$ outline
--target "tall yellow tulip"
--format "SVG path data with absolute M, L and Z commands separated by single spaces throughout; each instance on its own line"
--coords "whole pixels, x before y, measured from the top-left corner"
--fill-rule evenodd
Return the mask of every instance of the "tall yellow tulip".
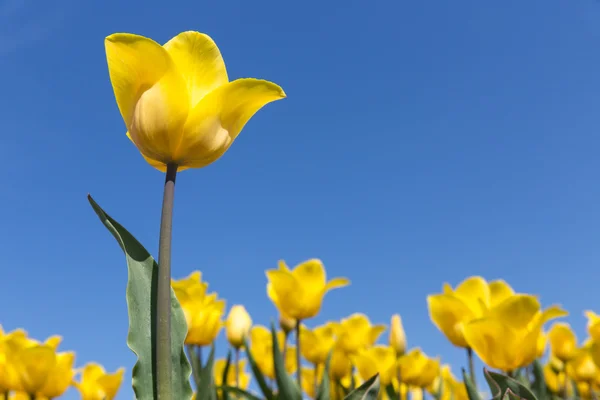
M 327 324 L 310 329 L 303 325 L 301 328 L 301 332 L 300 339 L 302 356 L 308 361 L 314 365 L 324 364 L 329 354 L 335 343 L 335 327 L 333 323 L 327 323 Z
M 249 332 L 253 321 L 243 305 L 234 305 L 230 311 L 226 321 L 226 335 L 229 342 L 235 349 L 239 349 L 243 344 L 244 340 Z
M 268 279 L 267 292 L 269 297 L 282 314 L 297 320 L 303 320 L 314 317 L 319 313 L 324 295 L 331 290 L 349 285 L 349 280 L 345 278 L 337 278 L 327 281 L 325 269 L 321 261 L 317 259 L 311 259 L 300 264 L 291 271 L 284 261 L 279 261 L 279 269 L 265 271 Z
M 177 165 L 180 170 L 207 166 L 222 156 L 234 141 L 250 118 L 266 104 L 285 97 L 284 91 L 275 83 L 254 79 L 239 79 L 230 82 L 222 56 L 217 46 L 209 36 L 198 32 L 189 31 L 181 33 L 170 40 L 163 46 L 146 37 L 124 33 L 117 33 L 109 36 L 104 40 L 109 73 L 117 104 L 128 131 L 128 136 L 149 164 L 163 172 L 169 164 Z
M 587 310 L 585 314 L 588 320 L 587 324 L 587 328 L 589 336 L 596 342 L 600 342 L 600 316 L 593 311 Z
M 265 376 L 271 379 L 275 379 L 275 375 L 273 359 L 273 344 L 271 332 L 269 329 L 261 325 L 256 325 L 251 328 L 250 336 L 251 340 L 250 351 L 260 370 Z M 296 366 L 294 354 L 295 347 L 290 346 L 285 355 L 284 362 L 286 370 L 290 375 L 296 372 Z M 282 331 L 276 333 L 278 342 L 281 352 L 283 349 L 285 333 Z
M 361 313 L 355 313 L 343 319 L 335 328 L 338 339 L 338 346 L 349 354 L 355 354 L 362 350 L 374 345 L 381 334 L 386 330 L 386 326 L 380 324 L 372 325 L 368 317 Z
M 403 327 L 401 318 L 399 314 L 394 314 L 391 319 L 389 342 L 390 346 L 395 350 L 397 355 L 399 356 L 403 355 L 406 351 L 406 336 Z
M 383 386 L 390 384 L 397 374 L 397 370 L 396 361 L 397 361 L 396 352 L 392 347 L 380 345 L 375 346 L 362 351 L 352 358 L 361 378 L 366 381 L 378 373 L 379 375 L 380 381 Z
M 107 373 L 103 367 L 96 363 L 87 363 L 80 372 L 81 374 L 80 381 L 74 381 L 73 384 L 79 390 L 82 400 L 113 400 L 116 396 L 123 380 L 124 368 L 119 368 L 115 373 Z
M 464 335 L 467 343 L 484 362 L 491 367 L 510 372 L 518 368 L 527 366 L 535 360 L 537 353 L 537 343 L 544 324 L 550 320 L 569 314 L 555 305 L 543 311 L 536 296 L 524 295 L 513 295 L 492 309 L 487 316 L 470 322 L 464 326 Z
M 432 385 L 440 373 L 440 362 L 438 358 L 432 359 L 422 352 L 420 348 L 414 348 L 398 360 L 398 366 L 401 372 L 400 379 L 409 386 L 414 386 L 420 388 L 426 388 Z
M 569 324 L 562 322 L 556 322 L 551 327 L 548 333 L 548 337 L 552 354 L 561 361 L 566 362 L 572 359 L 576 355 L 577 347 L 577 337 Z
M 56 398 L 64 394 L 71 385 L 75 372 L 74 368 L 75 354 L 72 352 L 62 352 L 56 354 L 54 367 L 50 370 L 45 383 L 39 391 L 38 393 L 42 396 L 51 399 Z

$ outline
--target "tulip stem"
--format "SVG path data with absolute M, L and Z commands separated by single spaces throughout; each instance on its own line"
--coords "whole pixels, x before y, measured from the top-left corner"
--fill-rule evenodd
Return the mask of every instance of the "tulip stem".
M 235 347 L 235 371 L 236 387 L 240 389 L 240 368 L 239 364 L 240 356 L 240 351 L 239 347 Z
M 475 387 L 477 387 L 475 374 L 474 363 L 474 359 L 473 352 L 472 348 L 468 347 L 467 350 L 467 354 L 469 369 L 470 377 L 472 382 Z
M 159 241 L 157 291 L 156 308 L 156 319 L 157 325 L 155 346 L 156 352 L 155 363 L 157 396 L 159 400 L 172 400 L 172 382 L 171 335 L 171 253 L 172 223 L 174 199 L 175 180 L 178 167 L 174 164 L 167 164 L 163 199 Z
M 301 320 L 297 318 L 296 323 L 295 329 L 296 337 L 296 356 L 297 378 L 297 383 L 299 388 L 302 388 L 302 384 L 301 371 L 301 353 L 300 336 L 300 332 Z

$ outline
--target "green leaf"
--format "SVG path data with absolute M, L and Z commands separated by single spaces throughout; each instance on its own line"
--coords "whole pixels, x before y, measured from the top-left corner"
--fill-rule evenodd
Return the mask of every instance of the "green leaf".
M 234 394 L 241 397 L 242 399 L 240 400 L 262 400 L 261 398 L 245 390 L 236 387 L 230 386 L 222 386 L 220 387 L 224 392 L 225 393 L 229 393 Z
M 200 377 L 199 375 L 202 368 L 198 355 L 196 351 L 196 347 L 193 345 L 186 345 L 187 350 L 189 359 L 191 363 L 192 369 L 192 375 L 194 383 L 197 389 L 200 384 Z
M 266 400 L 274 400 L 274 396 L 272 391 L 268 385 L 264 376 L 260 370 L 253 357 L 249 347 L 246 339 L 244 339 L 244 347 L 246 350 L 246 355 L 251 369 L 254 377 L 255 378 L 262 393 L 265 396 Z
M 232 354 L 231 349 L 229 349 L 224 370 L 223 371 L 222 378 L 221 382 L 224 384 L 227 384 L 227 378 L 229 373 L 230 365 L 231 367 Z M 228 392 L 223 391 L 222 396 L 222 400 L 228 400 Z
M 205 365 L 200 372 L 200 384 L 197 389 L 197 399 L 209 399 L 215 396 L 215 388 L 213 376 L 213 369 L 215 353 L 215 348 L 214 344 L 212 344 L 208 359 Z
M 468 375 L 466 371 L 463 367 L 462 371 L 463 377 L 463 381 L 466 388 L 467 394 L 469 398 L 469 400 L 481 400 L 481 397 L 477 388 L 471 379 L 469 373 Z
M 493 398 L 496 399 L 502 399 L 509 388 L 514 395 L 515 395 L 522 399 L 529 400 L 537 400 L 531 391 L 526 387 L 514 379 L 504 375 L 484 369 L 484 375 L 492 392 Z
M 550 394 L 546 384 L 542 366 L 539 360 L 535 360 L 532 366 L 534 380 L 531 386 L 532 391 L 538 400 L 550 400 Z
M 147 400 L 156 399 L 156 377 L 154 372 L 155 340 L 157 283 L 158 265 L 146 249 L 123 227 L 102 210 L 100 206 L 88 194 L 88 200 L 101 221 L 115 238 L 125 254 L 128 267 L 128 280 L 126 290 L 126 297 L 129 319 L 129 327 L 127 339 L 127 345 L 138 357 L 132 371 L 132 384 L 135 396 L 139 400 Z M 171 289 L 171 327 L 172 387 L 173 399 L 190 400 L 193 394 L 190 382 L 191 367 L 185 355 L 184 343 L 187 333 L 187 326 L 183 311 L 173 291 Z
M 390 400 L 400 400 L 400 393 L 397 393 L 392 383 L 389 384 L 385 386 L 385 390 L 387 395 Z
M 330 380 L 329 375 L 330 365 L 332 354 L 331 350 L 326 360 L 323 373 L 323 376 L 318 388 L 317 389 L 315 400 L 329 400 L 330 394 Z M 314 373 L 317 374 L 318 371 L 315 369 Z
M 345 400 L 377 400 L 379 392 L 380 384 L 379 374 L 376 374 L 356 389 L 349 393 L 345 398 Z
M 286 370 L 282 354 L 280 350 L 274 323 L 272 323 L 271 327 L 274 369 L 278 388 L 278 398 L 286 400 L 302 400 L 302 394 L 300 389 L 292 377 L 289 376 Z

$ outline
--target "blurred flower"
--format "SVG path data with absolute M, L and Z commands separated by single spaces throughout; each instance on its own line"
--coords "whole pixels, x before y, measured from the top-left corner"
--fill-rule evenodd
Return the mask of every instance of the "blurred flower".
M 287 334 L 294 330 L 296 326 L 296 320 L 292 318 L 290 318 L 280 313 L 279 316 L 279 325 L 282 330 Z
M 39 394 L 50 399 L 60 397 L 71 385 L 75 372 L 74 368 L 75 356 L 74 352 L 62 352 L 56 354 L 54 366 L 50 369 L 44 385 L 38 393 Z
M 536 359 L 539 359 L 543 357 L 546 351 L 547 343 L 548 339 L 547 334 L 542 331 L 541 331 L 537 341 L 537 346 Z
M 317 388 L 322 379 L 324 368 L 318 368 L 316 372 L 314 368 L 302 367 L 302 389 L 310 398 L 315 399 L 316 395 Z M 331 386 L 335 386 L 333 383 Z
M 410 386 L 414 386 L 420 388 L 425 388 L 431 386 L 440 373 L 440 363 L 439 359 L 432 359 L 427 357 L 419 348 L 415 348 L 403 356 L 398 361 L 398 366 L 400 369 L 400 380 Z
M 395 351 L 398 356 L 403 355 L 406 351 L 406 336 L 403 327 L 401 317 L 399 314 L 394 314 L 391 319 L 390 331 L 389 340 L 389 344 Z
M 463 331 L 464 325 L 473 320 L 483 317 L 489 309 L 496 306 L 515 293 L 506 282 L 500 280 L 488 283 L 481 276 L 474 276 L 466 279 L 454 289 L 446 282 L 443 286 L 443 293 L 428 296 L 427 299 L 430 317 L 435 326 L 444 334 L 454 346 L 468 348 Z
M 242 346 L 245 338 L 249 332 L 253 321 L 243 305 L 234 305 L 230 311 L 226 323 L 226 335 L 230 344 L 237 349 Z
M 441 398 L 438 400 L 469 400 L 465 385 L 462 381 L 458 381 L 452 373 L 449 365 L 443 365 L 441 368 L 440 374 L 428 389 L 429 392 L 435 397 L 441 387 Z
M 355 356 L 351 358 L 358 371 L 360 376 L 363 380 L 367 380 L 379 373 L 380 382 L 384 386 L 390 384 L 397 374 L 396 359 L 397 361 L 396 352 L 392 347 L 380 345 L 375 345 L 375 346 L 362 351 Z
M 330 363 L 330 377 L 335 381 L 339 381 L 351 376 L 352 364 L 348 354 L 340 345 L 338 341 L 334 346 Z
M 324 364 L 335 342 L 335 337 L 334 335 L 335 327 L 334 323 L 327 323 L 327 324 L 313 328 L 312 330 L 303 325 L 301 328 L 300 342 L 301 344 L 300 349 L 303 357 L 312 364 Z
M 256 325 L 252 327 L 250 334 L 251 339 L 250 352 L 261 372 L 267 377 L 271 379 L 275 379 L 274 365 L 273 360 L 273 344 L 271 331 L 262 325 Z M 296 370 L 295 346 L 288 346 L 285 356 L 284 362 L 286 370 L 289 374 L 293 374 Z M 277 340 L 279 345 L 280 351 L 283 351 L 283 346 L 285 338 L 285 333 L 282 331 L 277 332 Z
M 577 338 L 570 325 L 563 322 L 556 322 L 551 327 L 548 333 L 548 338 L 550 345 L 551 352 L 555 357 L 564 362 L 568 361 L 574 357 L 577 350 Z
M 213 368 L 214 381 L 216 386 L 219 387 L 223 385 L 236 386 L 236 367 L 234 363 L 231 363 L 228 370 L 225 382 L 223 380 L 225 369 L 227 363 L 227 359 L 216 359 Z M 251 377 L 249 373 L 245 370 L 246 366 L 246 359 L 239 360 L 238 366 L 240 375 L 239 378 L 239 388 L 246 390 L 250 383 Z M 223 397 L 221 392 L 219 389 L 219 398 Z
M 279 269 L 265 271 L 269 282 L 267 286 L 267 294 L 280 312 L 290 318 L 301 320 L 314 317 L 320 312 L 323 298 L 328 291 L 349 285 L 349 280 L 345 278 L 335 278 L 327 282 L 325 269 L 321 261 L 317 259 L 310 259 L 290 270 L 283 260 L 279 262 Z
M 82 400 L 114 400 L 123 380 L 124 369 L 120 368 L 115 372 L 111 374 L 106 372 L 102 366 L 96 363 L 88 363 L 81 371 L 80 381 L 73 382 L 74 386 L 79 390 Z
M 592 311 L 589 310 L 584 312 L 588 320 L 587 327 L 588 333 L 593 340 L 600 343 L 600 315 L 599 315 Z
M 564 372 L 557 371 L 552 364 L 548 363 L 543 366 L 544 379 L 549 390 L 553 393 L 558 395 L 562 395 L 564 391 L 564 386 L 567 378 Z M 568 396 L 571 397 L 573 393 L 573 389 L 571 385 L 568 385 Z
M 537 344 L 545 322 L 569 314 L 555 305 L 542 312 L 539 300 L 534 296 L 521 294 L 510 297 L 492 309 L 486 317 L 475 320 L 467 324 L 464 328 L 464 334 L 467 342 L 474 351 L 488 366 L 510 372 L 518 368 L 527 366 L 535 360 L 537 353 Z
M 223 325 L 222 318 L 225 312 L 226 304 L 224 300 L 218 298 L 216 293 L 207 294 L 206 292 L 208 287 L 207 283 L 201 281 L 201 276 L 200 272 L 196 271 L 186 278 L 178 281 L 172 281 L 172 286 L 175 294 L 185 314 L 188 330 L 185 343 L 200 346 L 209 346 L 216 338 Z
M 573 358 L 566 364 L 567 375 L 577 382 L 590 383 L 594 382 L 598 377 L 600 371 L 594 362 L 588 349 L 578 349 L 575 353 Z
M 266 104 L 284 98 L 285 94 L 279 86 L 268 81 L 253 79 L 240 79 L 230 82 L 219 49 L 210 37 L 201 33 L 189 31 L 181 33 L 162 46 L 147 37 L 117 32 L 104 40 L 110 78 L 118 107 L 128 130 L 128 135 L 149 164 L 162 171 L 166 171 L 166 165 L 173 163 L 182 169 L 204 167 L 215 161 L 224 154 L 253 115 Z
M 386 325 L 372 325 L 369 319 L 366 315 L 359 313 L 355 313 L 341 320 L 339 324 L 335 325 L 335 332 L 338 338 L 339 347 L 349 354 L 353 354 L 374 345 L 378 338 L 386 329 Z

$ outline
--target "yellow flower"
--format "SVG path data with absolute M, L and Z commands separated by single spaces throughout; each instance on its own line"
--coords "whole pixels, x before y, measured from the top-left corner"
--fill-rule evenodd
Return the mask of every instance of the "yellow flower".
M 573 357 L 566 365 L 567 373 L 574 381 L 579 382 L 590 383 L 597 379 L 600 371 L 594 362 L 588 349 L 578 349 Z
M 285 97 L 284 91 L 277 85 L 268 81 L 253 79 L 240 79 L 229 82 L 224 61 L 218 48 L 210 37 L 201 33 L 189 31 L 181 33 L 162 46 L 149 38 L 132 34 L 118 33 L 109 36 L 104 40 L 110 78 L 118 107 L 128 130 L 128 135 L 149 164 L 164 172 L 168 164 L 178 165 L 180 170 L 207 166 L 221 157 L 234 141 L 250 118 L 266 104 Z
M 397 355 L 399 356 L 404 354 L 406 350 L 406 336 L 403 328 L 402 321 L 400 315 L 396 314 L 392 316 L 391 321 L 389 341 L 390 346 L 395 350 Z
M 453 290 L 449 284 L 444 284 L 442 293 L 428 296 L 427 299 L 430 317 L 435 326 L 444 334 L 453 345 L 465 348 L 469 347 L 464 338 L 463 328 L 465 324 L 475 319 L 483 317 L 489 309 L 496 306 L 515 293 L 506 282 L 500 280 L 488 283 L 482 277 L 474 276 L 466 279 Z
M 329 373 L 331 378 L 335 381 L 339 381 L 351 376 L 352 364 L 349 356 L 347 352 L 340 346 L 338 341 L 334 346 L 330 363 L 330 369 Z
M 420 388 L 426 388 L 433 384 L 435 380 L 440 374 L 440 363 L 439 359 L 432 359 L 427 357 L 419 348 L 415 348 L 403 356 L 398 361 L 398 366 L 400 370 L 400 378 L 402 382 L 410 386 L 414 386 Z
M 324 368 L 318 368 L 315 375 L 315 368 L 302 367 L 302 389 L 310 398 L 315 399 L 316 397 L 316 391 L 319 383 L 321 382 Z M 335 386 L 333 383 L 331 386 Z
M 54 368 L 56 364 L 56 354 L 54 349 L 47 345 L 35 345 L 22 349 L 18 354 L 18 360 L 16 360 L 16 367 L 19 374 L 20 384 L 21 390 L 29 394 L 36 394 L 43 388 L 51 372 Z
M 218 298 L 216 293 L 206 294 L 208 284 L 201 281 L 201 274 L 197 271 L 191 274 L 190 276 L 179 281 L 173 281 L 172 286 L 175 294 L 180 303 L 185 315 L 188 328 L 188 332 L 185 341 L 186 344 L 191 344 L 201 346 L 206 346 L 211 344 L 217 337 L 223 325 L 222 318 L 224 314 L 226 305 L 225 301 Z
M 349 280 L 345 278 L 335 278 L 327 282 L 325 269 L 321 261 L 317 259 L 311 259 L 300 264 L 291 271 L 283 260 L 279 262 L 279 269 L 265 271 L 268 279 L 267 292 L 269 297 L 281 313 L 290 318 L 300 320 L 315 317 L 320 311 L 324 295 L 330 290 L 349 285 Z
M 223 376 L 226 366 L 227 360 L 223 359 L 216 359 L 213 368 L 214 381 L 217 387 L 224 385 L 233 386 L 237 386 L 236 377 L 236 368 L 235 363 L 231 363 L 227 373 L 226 382 L 223 382 Z M 239 374 L 239 388 L 246 390 L 248 388 L 251 378 L 245 369 L 246 367 L 246 360 L 243 359 L 238 362 Z M 219 399 L 223 395 L 219 389 Z
M 391 347 L 381 345 L 377 345 L 368 349 L 361 351 L 357 356 L 353 357 L 354 364 L 358 371 L 360 376 L 363 380 L 367 380 L 379 373 L 380 382 L 384 386 L 390 384 L 397 374 L 396 359 L 396 351 Z
M 475 320 L 465 325 L 464 332 L 467 343 L 488 366 L 508 372 L 513 371 L 518 368 L 527 366 L 535 360 L 537 353 L 537 342 L 542 331 L 543 326 L 547 321 L 569 314 L 555 305 L 541 312 L 539 300 L 534 296 L 521 294 L 510 297 L 492 309 L 486 317 Z
M 304 358 L 312 364 L 324 364 L 329 353 L 333 347 L 335 342 L 335 338 L 334 333 L 335 327 L 333 323 L 327 323 L 327 324 L 310 329 L 304 326 L 301 327 L 300 342 L 301 344 L 300 349 Z
M 286 334 L 289 333 L 295 329 L 297 321 L 295 319 L 291 318 L 288 317 L 281 313 L 280 312 L 279 319 L 279 325 L 280 327 Z
M 468 400 L 468 396 L 465 385 L 462 381 L 458 381 L 452 373 L 449 365 L 443 365 L 441 368 L 440 375 L 436 378 L 431 386 L 427 390 L 434 395 L 439 392 L 441 383 L 442 395 L 440 400 L 449 400 L 453 399 L 458 400 Z
M 243 345 L 244 339 L 249 333 L 252 323 L 252 319 L 244 307 L 240 305 L 234 305 L 230 311 L 226 323 L 226 335 L 229 342 L 234 348 L 239 348 Z
M 49 398 L 56 398 L 62 395 L 68 389 L 72 382 L 75 372 L 73 368 L 75 359 L 75 354 L 72 352 L 64 352 L 56 354 L 54 367 L 50 371 L 44 385 L 39 392 L 42 396 Z
M 587 325 L 588 333 L 593 340 L 600 343 L 600 316 L 592 311 L 589 310 L 584 312 L 588 320 Z
M 81 377 L 79 382 L 73 382 L 74 386 L 79 390 L 82 400 L 114 400 L 123 380 L 124 369 L 120 368 L 115 372 L 111 374 L 107 373 L 101 365 L 94 363 L 88 363 L 81 371 Z
M 378 338 L 386 329 L 386 325 L 372 325 L 369 319 L 366 315 L 359 313 L 354 313 L 340 322 L 335 328 L 339 347 L 349 354 L 353 354 L 374 345 Z
M 268 378 L 275 379 L 274 365 L 273 360 L 273 344 L 271 331 L 262 325 L 255 325 L 251 330 L 250 334 L 251 340 L 250 352 L 261 372 Z M 295 346 L 288 346 L 285 354 L 284 361 L 286 370 L 289 374 L 293 374 L 296 370 Z M 283 351 L 283 346 L 285 339 L 285 333 L 282 331 L 277 332 L 277 340 L 279 345 L 280 351 Z
M 561 394 L 563 393 L 566 375 L 562 372 L 558 371 L 554 368 L 552 364 L 548 363 L 543 366 L 544 378 L 547 386 L 550 391 L 555 394 Z M 572 387 L 570 384 L 568 387 L 570 397 L 572 394 Z
M 574 357 L 577 350 L 577 338 L 569 324 L 562 322 L 558 322 L 553 324 L 549 331 L 548 336 L 551 350 L 554 356 L 564 362 L 568 361 Z

